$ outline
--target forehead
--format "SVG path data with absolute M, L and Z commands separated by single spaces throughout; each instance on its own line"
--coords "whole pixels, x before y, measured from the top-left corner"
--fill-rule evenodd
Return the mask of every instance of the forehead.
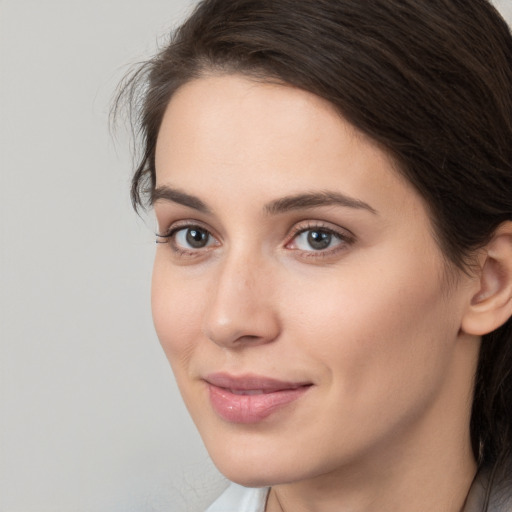
M 159 132 L 157 150 L 164 144 L 172 143 L 176 137 L 186 136 L 189 142 L 200 142 L 202 147 L 212 146 L 208 149 L 222 151 L 231 144 L 243 140 L 245 146 L 236 148 L 242 152 L 251 139 L 256 144 L 262 144 L 279 134 L 282 143 L 287 139 L 309 139 L 313 136 L 321 135 L 319 128 L 331 117 L 337 123 L 339 115 L 331 104 L 314 94 L 286 85 L 256 81 L 241 75 L 215 75 L 196 79 L 180 87 L 173 96 L 168 106 Z M 355 135 L 356 131 L 346 122 L 343 128 Z
M 164 116 L 158 138 L 156 152 L 156 186 L 167 185 L 185 188 L 189 191 L 207 193 L 222 184 L 235 183 L 239 195 L 251 196 L 254 192 L 262 189 L 274 191 L 276 196 L 303 192 L 304 188 L 321 190 L 337 188 L 339 193 L 365 195 L 361 200 L 378 204 L 386 195 L 391 195 L 393 204 L 397 205 L 411 199 L 418 200 L 417 194 L 395 169 L 395 163 L 388 153 L 346 121 L 329 102 L 311 93 L 285 85 L 257 82 L 238 75 L 201 77 L 184 85 L 172 97 Z

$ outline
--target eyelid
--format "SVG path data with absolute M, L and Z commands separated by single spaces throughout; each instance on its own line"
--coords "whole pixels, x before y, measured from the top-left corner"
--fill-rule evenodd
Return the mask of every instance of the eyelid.
M 197 227 L 205 230 L 209 232 L 215 239 L 219 238 L 210 227 L 203 222 L 195 219 L 186 219 L 173 222 L 165 229 L 163 234 L 156 232 L 155 237 L 167 239 L 173 236 L 175 232 L 186 228 Z
M 339 252 L 345 250 L 356 242 L 356 237 L 349 229 L 324 221 L 307 219 L 308 220 L 296 222 L 289 231 L 289 234 L 285 237 L 284 248 L 295 252 L 298 258 L 315 258 L 319 259 L 333 256 Z M 185 219 L 171 222 L 168 228 L 162 233 L 154 233 L 157 238 L 156 243 L 164 244 L 168 244 L 174 252 L 181 256 L 187 256 L 194 257 L 203 254 L 212 249 L 221 245 L 221 239 L 212 228 L 203 222 L 195 219 Z M 306 250 L 290 246 L 301 233 L 314 230 L 326 232 L 330 233 L 337 238 L 340 242 L 333 247 L 315 250 L 316 249 Z M 174 236 L 179 230 L 196 227 L 206 231 L 215 242 L 202 248 L 192 248 L 188 249 L 180 247 L 172 240 Z
M 288 238 L 291 239 L 303 232 L 312 230 L 327 231 L 339 237 L 344 240 L 351 241 L 355 241 L 356 237 L 349 229 L 324 221 L 316 220 L 306 220 L 308 221 L 297 222 L 291 229 Z
M 219 238 L 211 228 L 204 223 L 195 219 L 186 219 L 172 222 L 163 234 L 155 233 L 157 244 L 167 244 L 178 257 L 199 257 L 211 249 L 220 245 Z M 192 228 L 198 228 L 207 232 L 214 242 L 215 243 L 199 248 L 185 248 L 178 245 L 174 238 L 177 232 Z M 158 240 L 158 238 L 165 239 L 163 240 Z
M 299 253 L 304 257 L 313 258 L 322 258 L 331 256 L 345 249 L 349 246 L 355 243 L 356 239 L 355 235 L 348 229 L 323 221 L 308 220 L 302 223 L 297 223 L 291 230 L 284 247 Z M 316 230 L 330 233 L 339 239 L 340 243 L 333 247 L 321 250 L 317 250 L 311 249 L 310 251 L 289 247 L 298 236 L 303 233 L 309 231 L 314 231 Z

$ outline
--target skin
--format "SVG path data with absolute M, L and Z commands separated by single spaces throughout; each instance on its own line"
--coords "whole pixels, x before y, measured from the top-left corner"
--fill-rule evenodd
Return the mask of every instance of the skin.
M 327 102 L 307 92 L 282 85 L 259 83 L 237 75 L 212 76 L 191 81 L 176 92 L 167 108 L 159 134 L 156 152 L 157 190 L 176 190 L 188 196 L 161 194 L 154 205 L 160 235 L 173 234 L 158 241 L 153 274 L 152 303 L 155 326 L 187 406 L 216 466 L 230 479 L 247 486 L 272 486 L 266 511 L 323 512 L 405 512 L 460 511 L 476 469 L 469 438 L 471 395 L 480 339 L 460 329 L 475 290 L 474 277 L 459 273 L 447 280 L 447 264 L 432 234 L 431 223 L 421 197 L 398 175 L 392 159 L 383 150 L 344 120 Z M 235 424 L 220 417 L 212 407 L 204 377 L 213 372 L 226 372 L 232 375 L 257 374 L 282 380 L 313 383 L 301 398 L 254 424 Z M 351 197 L 351 204 L 296 205 L 296 209 L 270 209 L 268 205 L 291 195 L 329 192 Z M 187 226 L 199 226 L 207 238 L 206 246 L 194 249 L 187 241 Z M 306 237 L 313 232 L 322 233 L 330 240 L 326 249 L 313 248 Z

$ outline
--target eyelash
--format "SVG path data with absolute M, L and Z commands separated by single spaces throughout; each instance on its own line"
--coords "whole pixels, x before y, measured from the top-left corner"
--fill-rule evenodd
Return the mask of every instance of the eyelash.
M 314 249 L 308 250 L 294 249 L 300 252 L 302 258 L 326 258 L 331 257 L 339 252 L 344 250 L 355 242 L 355 236 L 347 230 L 335 229 L 328 225 L 319 221 L 308 221 L 304 226 L 304 224 L 294 227 L 288 238 L 290 240 L 285 244 L 285 248 L 295 241 L 299 235 L 309 232 L 318 232 L 327 234 L 333 237 L 340 242 L 331 248 L 315 250 Z
M 331 226 L 319 221 L 309 221 L 305 224 L 303 223 L 295 226 L 287 237 L 287 241 L 283 247 L 288 248 L 300 235 L 309 232 L 320 232 L 331 236 L 339 241 L 334 247 L 330 248 L 316 250 L 290 249 L 300 253 L 300 257 L 305 258 L 323 258 L 330 257 L 345 249 L 355 242 L 355 236 L 347 230 L 337 229 L 333 229 Z M 168 244 L 175 253 L 180 257 L 196 257 L 201 255 L 211 247 L 219 246 L 218 243 L 195 249 L 193 248 L 187 249 L 180 246 L 176 243 L 175 238 L 177 233 L 184 230 L 190 230 L 195 228 L 204 232 L 213 239 L 217 240 L 208 228 L 196 222 L 185 221 L 182 223 L 175 224 L 169 228 L 165 234 L 161 234 L 155 233 L 157 238 L 156 243 L 163 244 Z M 162 242 L 158 238 L 164 239 Z
M 185 221 L 182 223 L 177 223 L 173 225 L 167 230 L 165 234 L 160 234 L 156 233 L 157 240 L 156 241 L 157 244 L 168 244 L 175 253 L 180 257 L 196 257 L 203 253 L 208 246 L 197 249 L 186 249 L 176 244 L 175 237 L 178 232 L 184 230 L 189 230 L 194 228 L 206 232 L 210 238 L 216 239 L 209 229 L 196 222 Z M 158 240 L 158 238 L 165 239 L 162 241 Z

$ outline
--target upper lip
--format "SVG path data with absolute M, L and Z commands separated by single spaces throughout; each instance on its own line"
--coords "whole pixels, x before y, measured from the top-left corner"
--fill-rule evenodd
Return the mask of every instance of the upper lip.
M 248 374 L 236 376 L 225 373 L 215 373 L 207 375 L 204 379 L 207 383 L 217 387 L 228 389 L 244 391 L 255 390 L 260 390 L 266 392 L 289 390 L 311 385 L 311 382 L 301 381 L 283 381 L 263 376 L 252 374 Z

